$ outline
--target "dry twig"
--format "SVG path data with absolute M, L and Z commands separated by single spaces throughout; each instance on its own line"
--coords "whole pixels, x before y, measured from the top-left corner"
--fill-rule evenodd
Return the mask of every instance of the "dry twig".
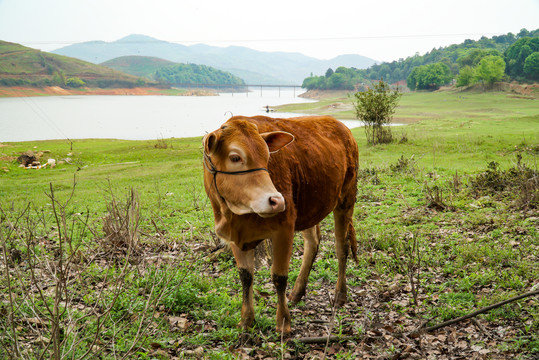
M 411 335 L 426 332 L 433 332 L 438 329 L 452 325 L 474 317 L 481 314 L 515 301 L 528 297 L 536 295 L 539 295 L 539 289 L 534 291 L 528 292 L 494 304 L 480 309 L 468 314 L 461 317 L 446 321 L 442 323 L 428 327 L 423 329 L 415 330 L 409 334 Z

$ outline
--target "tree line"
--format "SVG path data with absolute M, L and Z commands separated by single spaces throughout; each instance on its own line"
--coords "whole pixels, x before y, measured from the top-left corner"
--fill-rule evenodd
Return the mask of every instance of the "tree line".
M 302 87 L 309 89 L 342 89 L 351 90 L 360 89 L 370 81 L 383 79 L 389 83 L 405 81 L 411 90 L 422 89 L 431 90 L 450 83 L 454 78 L 457 86 L 468 86 L 478 82 L 489 84 L 506 79 L 512 79 L 520 81 L 539 81 L 539 29 L 532 31 L 522 29 L 517 35 L 510 33 L 490 38 L 484 37 L 476 41 L 469 39 L 460 44 L 455 44 L 442 48 L 434 49 L 421 57 L 417 52 L 414 56 L 396 61 L 374 65 L 367 69 L 362 69 L 339 67 L 334 71 L 329 68 L 325 75 L 319 76 L 312 75 L 304 80 Z
M 217 85 L 221 84 L 244 85 L 244 81 L 240 78 L 228 72 L 222 71 L 209 66 L 202 65 L 177 63 L 173 65 L 164 67 L 159 69 L 154 73 L 153 78 L 159 82 L 172 85 L 179 84 L 200 84 Z

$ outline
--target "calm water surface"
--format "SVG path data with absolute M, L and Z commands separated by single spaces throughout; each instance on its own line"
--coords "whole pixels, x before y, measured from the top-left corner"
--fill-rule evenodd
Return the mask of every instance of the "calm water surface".
M 277 117 L 289 117 L 302 115 L 278 112 L 266 114 L 266 105 L 270 107 L 290 103 L 303 103 L 313 101 L 297 97 L 301 91 L 283 90 L 254 91 L 249 93 L 223 94 L 207 97 L 183 96 L 68 96 L 5 98 L 0 99 L 0 141 L 23 141 L 57 139 L 108 138 L 141 140 L 161 138 L 199 136 L 216 129 L 233 114 L 250 116 L 259 115 L 267 115 Z M 347 126 L 358 126 L 359 122 L 348 122 Z

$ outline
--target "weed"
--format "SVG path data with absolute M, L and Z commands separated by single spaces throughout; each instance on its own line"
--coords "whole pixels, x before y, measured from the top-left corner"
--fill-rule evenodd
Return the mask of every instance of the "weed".
M 407 273 L 415 305 L 419 307 L 418 298 L 418 285 L 420 281 L 421 268 L 423 255 L 419 242 L 419 238 L 418 234 L 409 233 L 407 237 L 405 244 L 405 250 Z
M 539 207 L 539 172 L 535 169 L 529 167 L 521 162 L 521 158 L 519 155 L 517 165 L 505 171 L 500 169 L 498 163 L 494 161 L 489 162 L 485 171 L 470 179 L 470 188 L 473 194 L 477 197 L 483 195 L 495 195 L 503 197 L 513 197 L 517 194 L 514 204 L 520 208 L 535 208 Z
M 139 270 L 130 265 L 132 252 L 128 252 L 116 262 L 102 262 L 104 254 L 94 247 L 96 243 L 85 237 L 86 233 L 75 231 L 76 217 L 70 223 L 68 216 L 74 212 L 68 210 L 74 191 L 64 203 L 59 200 L 51 183 L 48 196 L 51 201 L 53 226 L 48 223 L 49 219 L 28 205 L 20 212 L 10 212 L 0 209 L 4 221 L 17 231 L 7 231 L 2 225 L 0 232 L 5 278 L 9 303 L 3 310 L 7 316 L 2 325 L 2 337 L 0 354 L 13 358 L 49 358 L 53 359 L 101 357 L 112 348 L 126 356 L 134 353 L 151 323 L 157 302 L 167 291 L 171 276 L 161 276 L 141 286 Z M 24 254 L 18 262 L 8 262 L 8 244 L 15 242 L 24 245 Z M 34 339 L 21 347 L 21 339 Z M 147 295 L 143 298 L 137 297 L 141 290 Z M 74 239 L 73 234 L 79 234 L 83 239 Z M 102 265 L 96 267 L 95 260 Z M 129 332 L 129 339 L 123 338 Z
M 173 146 L 165 139 L 161 136 L 162 137 L 157 139 L 155 145 L 154 143 L 154 148 L 159 149 L 164 149 L 173 148 Z
M 398 142 L 400 144 L 404 144 L 409 142 L 407 141 L 409 141 L 407 132 L 403 131 L 400 135 L 400 137 L 394 137 L 394 140 Z
M 459 193 L 461 189 L 462 185 L 462 180 L 458 173 L 458 170 L 456 170 L 454 174 L 450 183 L 450 186 L 454 194 L 455 193 Z
M 448 210 L 454 208 L 450 205 L 447 205 L 446 203 L 443 186 L 438 185 L 435 181 L 434 185 L 429 185 L 428 182 L 425 182 L 424 189 L 427 202 L 427 207 L 442 211 Z
M 375 167 L 371 167 L 373 168 L 363 168 L 359 169 L 358 174 L 358 179 L 363 181 L 364 182 L 369 183 L 373 185 L 379 185 L 380 181 L 378 175 L 379 170 Z
M 390 170 L 395 173 L 411 174 L 415 173 L 416 169 L 416 162 L 414 159 L 414 155 L 413 155 L 409 158 L 405 158 L 403 154 L 395 164 L 391 164 L 389 167 Z

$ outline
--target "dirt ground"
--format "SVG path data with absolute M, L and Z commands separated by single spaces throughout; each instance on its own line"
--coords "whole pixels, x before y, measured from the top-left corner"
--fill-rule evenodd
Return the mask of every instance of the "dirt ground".
M 24 87 L 0 87 L 0 97 L 14 97 L 37 96 L 54 96 L 77 95 L 135 95 L 139 96 L 144 95 L 170 95 L 169 90 L 149 87 L 150 88 L 117 88 L 111 89 L 93 88 L 67 89 L 57 86 L 51 86 L 49 87 L 40 88 Z M 187 96 L 208 96 L 215 95 L 212 91 L 206 90 L 195 89 L 176 94 L 178 95 Z

